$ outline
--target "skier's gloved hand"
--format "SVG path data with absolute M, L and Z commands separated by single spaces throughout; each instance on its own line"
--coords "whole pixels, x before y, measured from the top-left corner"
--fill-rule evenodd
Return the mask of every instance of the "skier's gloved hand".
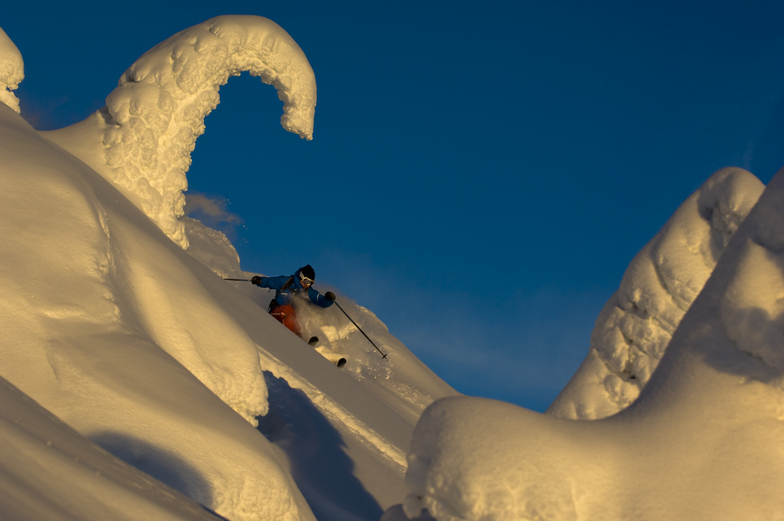
M 336 297 L 334 293 L 330 291 L 328 291 L 325 295 L 325 299 L 329 301 L 333 301 L 336 300 Z
M 251 279 L 252 284 L 257 285 L 259 285 L 261 281 L 261 277 L 259 276 L 253 276 Z

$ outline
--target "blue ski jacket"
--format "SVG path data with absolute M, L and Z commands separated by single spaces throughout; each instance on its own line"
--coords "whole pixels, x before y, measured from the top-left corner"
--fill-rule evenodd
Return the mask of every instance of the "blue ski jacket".
M 274 300 L 280 305 L 287 305 L 292 303 L 293 295 L 306 289 L 300 283 L 299 270 L 292 276 L 261 277 L 258 287 L 273 289 L 278 293 Z M 328 300 L 311 286 L 307 293 L 307 298 L 313 303 L 321 307 L 326 308 L 332 305 L 333 301 Z M 282 292 L 281 289 L 291 277 L 293 279 L 292 283 L 285 289 Z

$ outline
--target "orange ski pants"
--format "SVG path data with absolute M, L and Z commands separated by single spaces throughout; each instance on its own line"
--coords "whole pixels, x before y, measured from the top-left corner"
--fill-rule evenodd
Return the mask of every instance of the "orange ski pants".
M 298 321 L 296 312 L 291 305 L 283 305 L 277 307 L 270 313 L 274 318 L 280 322 L 291 331 L 300 337 L 301 329 Z

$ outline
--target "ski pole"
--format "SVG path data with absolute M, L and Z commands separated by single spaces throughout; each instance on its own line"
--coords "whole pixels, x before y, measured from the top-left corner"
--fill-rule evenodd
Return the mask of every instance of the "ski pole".
M 250 281 L 250 279 L 246 279 L 230 278 L 223 278 L 223 280 L 234 281 Z
M 364 332 L 356 323 L 345 311 L 338 303 L 337 301 L 333 301 L 338 307 L 355 326 L 376 349 L 383 355 L 382 358 L 385 359 L 387 358 L 387 354 L 384 354 L 368 336 Z

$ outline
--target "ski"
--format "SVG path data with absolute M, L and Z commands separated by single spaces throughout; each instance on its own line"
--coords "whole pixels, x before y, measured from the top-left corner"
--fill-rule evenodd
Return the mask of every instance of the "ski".
M 341 368 L 347 363 L 347 359 L 338 355 L 334 356 L 327 356 L 322 353 L 319 353 L 331 362 L 337 366 L 335 367 Z M 319 340 L 318 336 L 312 336 L 307 342 L 311 347 L 315 347 L 318 344 Z

